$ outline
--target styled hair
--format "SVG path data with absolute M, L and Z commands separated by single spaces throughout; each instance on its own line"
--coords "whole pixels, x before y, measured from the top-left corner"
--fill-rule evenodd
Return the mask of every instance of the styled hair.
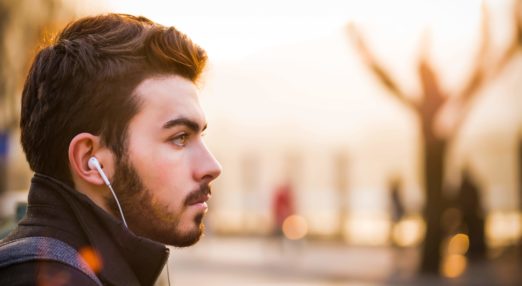
M 78 133 L 87 132 L 100 137 L 102 144 L 109 147 L 119 159 L 125 153 L 127 128 L 130 120 L 139 110 L 140 102 L 133 92 L 142 81 L 150 77 L 168 74 L 174 74 L 196 82 L 205 66 L 207 59 L 206 52 L 187 37 L 173 27 L 166 27 L 153 22 L 147 18 L 121 14 L 108 14 L 82 18 L 67 25 L 51 44 L 38 52 L 29 71 L 23 90 L 21 108 L 21 141 L 28 163 L 33 171 L 52 176 L 72 185 L 72 178 L 69 167 L 68 150 L 71 141 Z

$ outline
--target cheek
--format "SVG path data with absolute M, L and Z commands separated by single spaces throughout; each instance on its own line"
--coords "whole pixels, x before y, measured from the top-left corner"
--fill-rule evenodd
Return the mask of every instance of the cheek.
M 163 202 L 170 206 L 175 205 L 176 207 L 180 204 L 184 198 L 190 191 L 190 176 L 189 169 L 185 163 L 185 158 L 179 153 L 159 148 L 155 148 L 153 151 L 143 152 L 133 160 L 145 187 L 151 191 L 153 197 L 158 201 Z

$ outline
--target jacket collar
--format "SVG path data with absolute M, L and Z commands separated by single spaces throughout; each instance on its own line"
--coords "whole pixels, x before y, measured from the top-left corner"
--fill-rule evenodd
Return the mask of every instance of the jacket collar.
M 162 244 L 134 234 L 124 226 L 122 222 L 107 213 L 91 201 L 88 197 L 65 184 L 51 177 L 37 173 L 33 178 L 28 201 L 30 205 L 44 205 L 53 206 L 56 215 L 50 221 L 67 224 L 78 232 L 83 232 L 78 236 L 83 236 L 82 240 L 92 247 L 101 258 L 102 267 L 98 274 L 101 279 L 115 285 L 153 285 L 160 273 L 167 260 L 169 252 L 168 248 Z

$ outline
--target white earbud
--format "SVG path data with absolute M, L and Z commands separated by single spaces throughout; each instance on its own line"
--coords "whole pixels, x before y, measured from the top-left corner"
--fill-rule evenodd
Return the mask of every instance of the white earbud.
M 120 204 L 115 192 L 114 191 L 111 185 L 109 180 L 103 171 L 99 162 L 96 157 L 91 157 L 88 162 L 89 169 L 93 169 L 97 170 L 100 175 L 107 186 L 110 190 L 115 200 L 121 216 L 123 223 L 126 227 L 128 227 Z
M 107 177 L 103 171 L 99 162 L 96 157 L 91 157 L 88 162 L 88 165 L 90 169 L 96 169 L 100 175 L 107 186 L 110 186 L 110 182 Z

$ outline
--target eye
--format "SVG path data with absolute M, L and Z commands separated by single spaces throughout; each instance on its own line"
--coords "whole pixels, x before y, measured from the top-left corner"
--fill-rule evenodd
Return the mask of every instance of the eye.
M 180 147 L 181 147 L 185 146 L 189 138 L 189 136 L 187 133 L 183 133 L 176 136 L 171 139 L 170 138 L 170 142 Z

